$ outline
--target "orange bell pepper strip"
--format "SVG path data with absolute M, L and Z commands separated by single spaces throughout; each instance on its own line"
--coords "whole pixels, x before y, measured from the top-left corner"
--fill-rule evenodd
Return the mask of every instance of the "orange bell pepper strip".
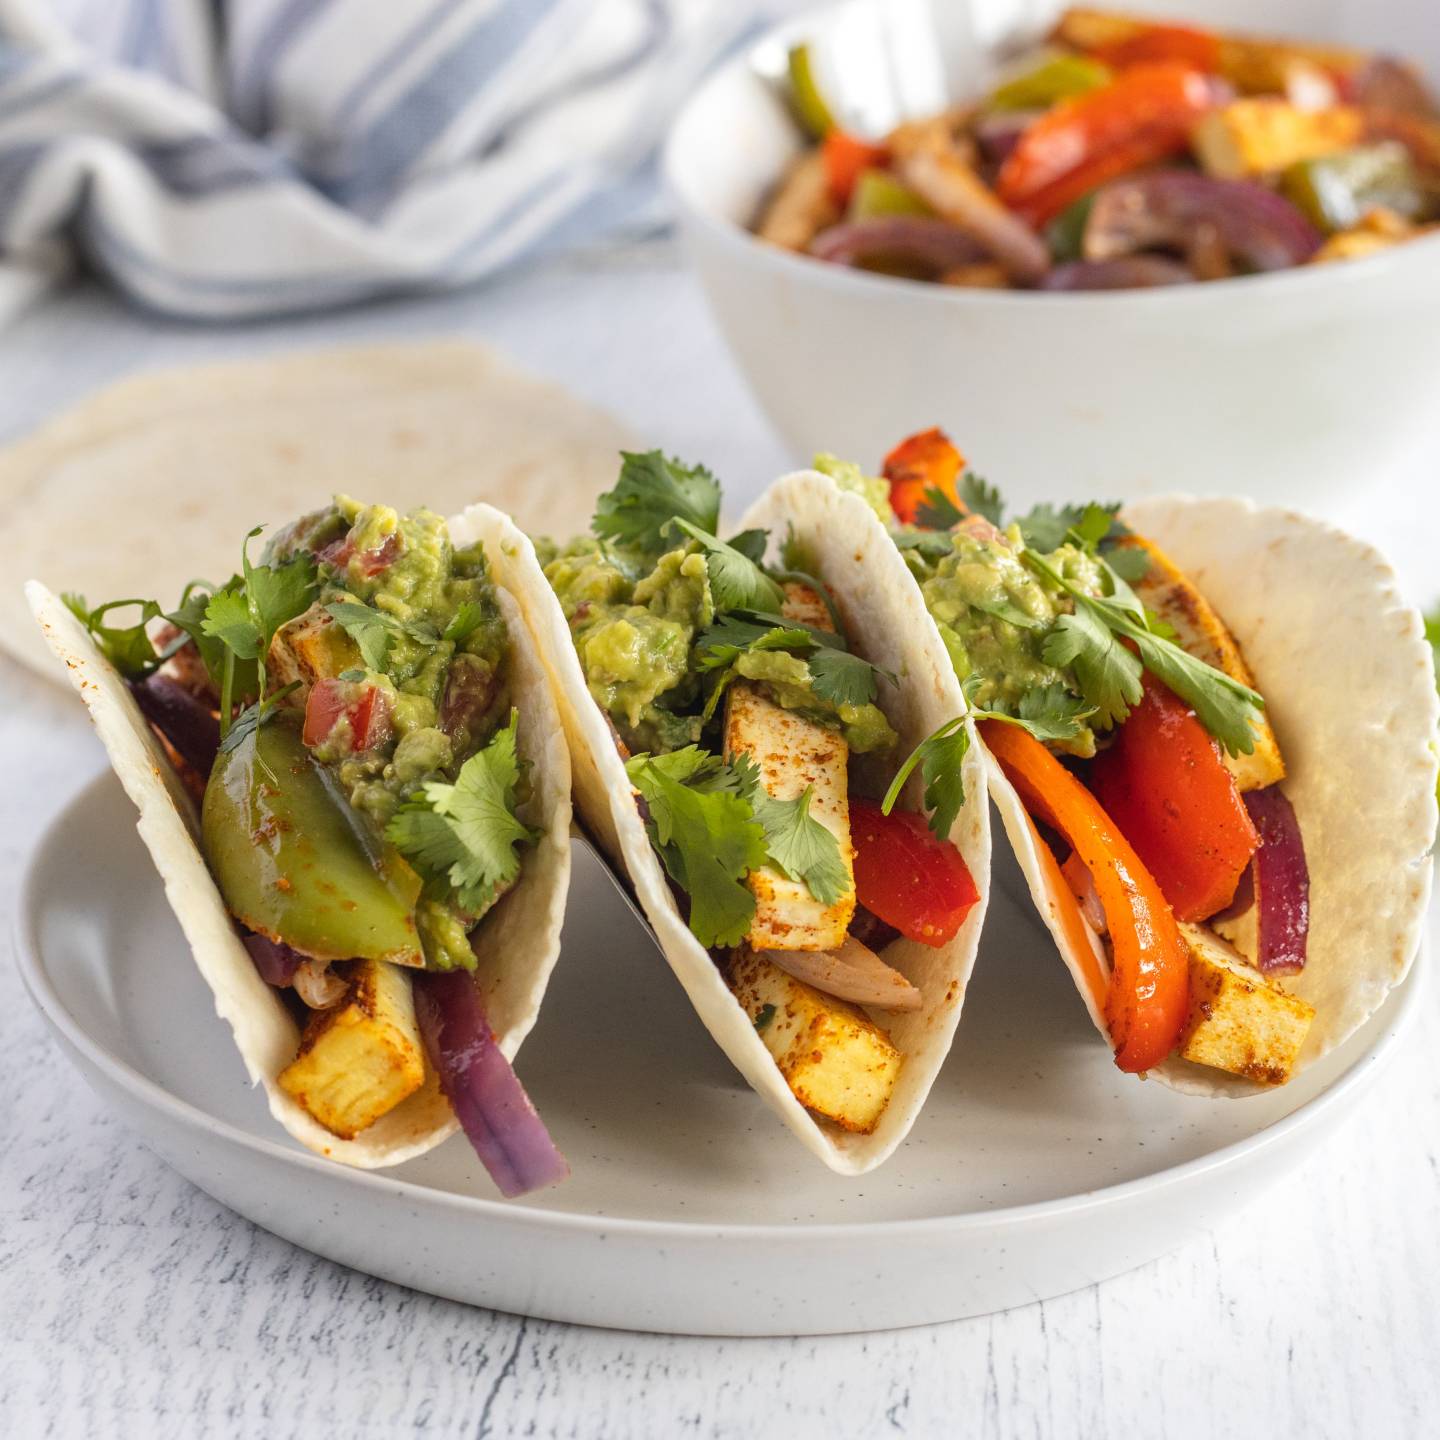
M 913 524 L 918 511 L 925 502 L 927 491 L 934 488 L 964 512 L 966 508 L 959 500 L 957 483 L 965 462 L 962 454 L 941 430 L 933 428 L 907 437 L 885 457 L 882 473 L 890 485 L 890 501 L 898 519 L 905 524 Z
M 1190 708 L 1159 681 L 1147 673 L 1142 700 L 1131 711 L 1113 744 L 1096 758 L 1088 777 L 1091 790 L 1152 874 L 1179 921 L 1202 921 L 1231 904 L 1238 884 L 1259 845 L 1258 834 L 1217 745 Z
M 1203 72 L 1186 64 L 1167 62 L 1135 65 L 1106 87 L 1061 102 L 1027 128 L 1002 166 L 996 183 L 999 197 L 1031 225 L 1042 225 L 1095 185 L 1184 149 L 1195 124 L 1214 104 L 1214 87 Z
M 859 175 L 866 169 L 883 166 L 888 163 L 889 155 L 885 147 L 873 144 L 837 128 L 827 134 L 821 145 L 822 162 L 831 196 L 840 207 L 848 206 Z
M 1133 35 L 1092 50 L 1094 58 L 1118 71 L 1140 64 L 1174 61 L 1211 73 L 1219 73 L 1221 58 L 1220 37 L 1211 32 L 1184 25 L 1157 24 L 1141 29 Z
M 980 728 L 984 741 L 1030 812 L 1064 837 L 1090 872 L 1106 920 L 1113 953 L 1113 968 L 1104 1012 L 1120 1070 L 1140 1074 L 1163 1061 L 1178 1044 L 1189 1006 L 1189 955 L 1171 910 L 1153 877 L 1090 792 L 1046 748 L 1019 727 L 997 721 L 982 721 Z

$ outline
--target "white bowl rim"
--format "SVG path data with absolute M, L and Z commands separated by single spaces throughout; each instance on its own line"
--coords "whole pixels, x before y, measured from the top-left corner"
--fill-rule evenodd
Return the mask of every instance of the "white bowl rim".
M 906 301 L 1000 310 L 1013 306 L 1151 308 L 1221 303 L 1230 296 L 1262 298 L 1271 291 L 1338 290 L 1409 269 L 1440 268 L 1440 229 L 1370 255 L 1318 266 L 1310 265 L 1193 284 L 1092 291 L 1050 291 L 949 286 L 826 263 L 764 242 L 748 228 L 693 200 L 680 171 L 683 133 L 692 114 L 705 104 L 712 92 L 750 68 L 752 54 L 764 47 L 785 45 L 837 23 L 837 17 L 848 11 L 874 8 L 878 0 L 849 0 L 841 5 L 820 5 L 776 24 L 752 38 L 708 76 L 672 120 L 662 150 L 662 180 L 670 204 L 692 224 L 702 227 L 729 248 L 824 287 L 874 295 L 891 294 Z
M 65 1007 L 43 963 L 38 933 L 42 888 L 57 835 L 73 822 L 76 811 L 92 808 L 97 791 L 119 784 L 108 769 L 94 777 L 51 817 L 26 859 L 12 936 L 17 965 L 32 1002 L 59 1037 L 135 1101 L 177 1123 L 269 1159 L 381 1192 L 441 1206 L 485 1220 L 521 1223 L 540 1231 L 619 1235 L 640 1239 L 706 1237 L 737 1241 L 786 1240 L 802 1230 L 809 1237 L 841 1240 L 902 1239 L 1045 1223 L 1085 1211 L 1120 1205 L 1147 1192 L 1184 1185 L 1218 1169 L 1230 1167 L 1319 1122 L 1327 1112 L 1369 1082 L 1380 1062 L 1390 1059 L 1417 1017 L 1421 986 L 1413 972 L 1382 1004 L 1394 1010 L 1378 1038 L 1320 1093 L 1266 1128 L 1194 1159 L 1142 1177 L 1066 1197 L 948 1215 L 889 1220 L 816 1223 L 727 1223 L 656 1220 L 537 1209 L 523 1204 L 441 1190 L 375 1171 L 358 1170 L 253 1134 L 181 1100 L 99 1044 Z

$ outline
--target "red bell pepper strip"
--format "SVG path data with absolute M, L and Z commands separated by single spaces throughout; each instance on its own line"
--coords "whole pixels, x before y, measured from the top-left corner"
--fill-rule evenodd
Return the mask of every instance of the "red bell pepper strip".
M 1094 58 L 1116 70 L 1127 69 L 1139 64 L 1177 62 L 1211 73 L 1218 73 L 1221 65 L 1221 46 L 1219 37 L 1211 32 L 1189 26 L 1156 24 L 1142 29 L 1135 34 L 1091 51 Z
M 1158 680 L 1146 674 L 1142 699 L 1131 711 L 1113 744 L 1096 758 L 1088 777 L 1091 790 L 1156 880 L 1179 921 L 1202 921 L 1228 906 L 1259 844 L 1258 834 L 1217 745 L 1190 708 Z
M 909 938 L 934 948 L 952 940 L 980 895 L 959 849 L 947 840 L 936 839 L 921 816 L 897 810 L 886 816 L 874 802 L 852 798 L 850 804 L 851 838 L 855 848 L 854 865 L 857 903 Z
M 1184 149 L 1194 124 L 1214 105 L 1215 90 L 1207 75 L 1191 66 L 1172 62 L 1135 65 L 1104 88 L 1061 102 L 1027 128 L 1001 168 L 996 185 L 1001 199 L 1032 225 L 1042 225 L 1094 186 Z
M 944 433 L 936 427 L 907 437 L 885 457 L 882 473 L 890 485 L 890 501 L 898 519 L 904 524 L 914 524 L 917 511 L 925 503 L 927 490 L 934 488 L 964 511 L 957 492 L 957 482 L 964 465 L 964 457 Z
M 1019 727 L 995 721 L 981 722 L 982 738 L 1030 812 L 1065 838 L 1089 871 L 1106 918 L 1113 954 L 1113 967 L 1104 1013 L 1120 1070 L 1141 1073 L 1164 1061 L 1180 1040 L 1189 1005 L 1189 953 L 1159 886 L 1091 793 L 1046 748 Z
M 827 182 L 833 199 L 842 207 L 848 206 L 859 175 L 867 169 L 884 166 L 888 161 L 889 155 L 885 147 L 873 144 L 837 128 L 830 131 L 822 142 L 821 153 Z

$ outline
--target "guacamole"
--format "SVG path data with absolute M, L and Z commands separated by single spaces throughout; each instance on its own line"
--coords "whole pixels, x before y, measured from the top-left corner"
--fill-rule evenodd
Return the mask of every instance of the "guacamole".
M 1016 525 L 1002 535 L 978 526 L 949 532 L 950 550 L 938 556 L 917 548 L 905 552 L 961 680 L 976 679 L 970 694 L 976 708 L 1014 711 L 1027 692 L 1056 682 L 1076 689 L 1069 671 L 1046 662 L 1043 652 L 1046 637 L 1059 616 L 1073 609 L 1073 601 L 1031 572 L 1019 558 L 1025 543 Z M 1078 587 L 1097 596 L 1103 593 L 1098 563 L 1077 546 L 1066 543 L 1045 557 L 1052 568 Z M 1094 754 L 1094 732 L 1088 727 L 1067 747 L 1080 755 Z
M 650 560 L 586 536 L 561 549 L 543 547 L 544 570 L 566 616 L 590 691 L 631 752 L 665 753 L 699 742 L 706 722 L 701 712 L 706 698 L 696 652 L 697 637 L 717 619 L 706 556 L 694 540 Z M 735 663 L 736 673 L 759 684 L 781 707 L 799 711 L 841 732 L 856 753 L 886 748 L 895 742 L 895 733 L 875 704 L 839 704 L 816 693 L 808 660 L 778 649 L 740 653 Z
M 423 509 L 408 514 L 338 496 L 333 505 L 280 531 L 266 548 L 265 563 L 280 563 L 303 551 L 313 555 L 318 570 L 319 592 L 312 606 L 276 634 L 271 663 L 311 681 L 294 693 L 295 706 L 305 706 L 307 745 L 378 837 L 406 801 L 430 781 L 452 782 L 462 765 L 489 741 L 511 712 L 506 660 L 509 639 L 480 546 L 454 547 L 442 517 Z M 431 968 L 474 967 L 466 933 L 479 916 L 461 910 L 448 895 L 428 893 L 415 915 Z M 317 685 L 328 685 L 327 707 L 318 718 L 313 713 Z M 328 662 L 316 675 L 316 655 Z

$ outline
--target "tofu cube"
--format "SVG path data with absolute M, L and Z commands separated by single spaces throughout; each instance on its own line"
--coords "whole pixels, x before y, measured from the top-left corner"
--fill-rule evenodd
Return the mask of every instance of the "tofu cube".
M 306 688 L 318 679 L 335 677 L 347 669 L 363 668 L 364 664 L 357 645 L 326 610 L 318 602 L 285 625 L 276 633 L 267 656 L 267 665 L 274 689 L 298 680 Z
M 1181 924 L 1180 929 L 1190 950 L 1190 1010 L 1179 1051 L 1182 1058 L 1271 1086 L 1287 1082 L 1316 1012 L 1308 1003 L 1279 989 L 1243 960 L 1232 947 L 1201 925 Z
M 729 969 L 729 985 L 775 1061 L 795 1097 L 810 1110 L 851 1132 L 868 1133 L 875 1128 L 894 1088 L 903 1058 L 885 1032 L 857 1007 L 827 995 L 791 977 L 748 946 L 734 953 Z
M 425 1071 L 410 979 L 401 968 L 382 961 L 356 961 L 347 997 L 333 1009 L 313 1013 L 295 1059 L 279 1076 L 279 1085 L 319 1123 L 340 1138 L 350 1140 L 421 1087 Z
M 1175 631 L 1175 641 L 1183 650 L 1253 689 L 1254 681 L 1238 645 L 1210 603 L 1157 545 L 1137 535 L 1131 535 L 1119 543 L 1145 551 L 1151 565 L 1145 576 L 1132 587 L 1142 603 Z M 1285 766 L 1272 727 L 1263 713 L 1255 730 L 1255 748 L 1249 755 L 1222 755 L 1241 792 L 1264 788 L 1285 779 Z
M 854 910 L 853 854 L 848 809 L 848 747 L 840 734 L 772 701 L 753 684 L 736 681 L 727 694 L 724 739 L 726 756 L 746 752 L 759 770 L 761 786 L 774 799 L 793 800 L 813 786 L 810 814 L 835 835 L 848 877 L 848 886 L 838 901 L 828 906 L 813 896 L 803 880 L 792 880 L 768 865 L 751 872 L 746 881 L 756 899 L 756 912 L 747 938 L 756 948 L 776 950 L 836 950 L 843 944 Z
M 1279 172 L 1292 164 L 1355 146 L 1364 136 L 1364 119 L 1355 107 L 1337 106 L 1322 110 L 1304 110 L 1276 96 L 1241 98 L 1205 116 L 1192 132 L 1192 146 L 1206 173 L 1220 178 L 1240 179 Z

